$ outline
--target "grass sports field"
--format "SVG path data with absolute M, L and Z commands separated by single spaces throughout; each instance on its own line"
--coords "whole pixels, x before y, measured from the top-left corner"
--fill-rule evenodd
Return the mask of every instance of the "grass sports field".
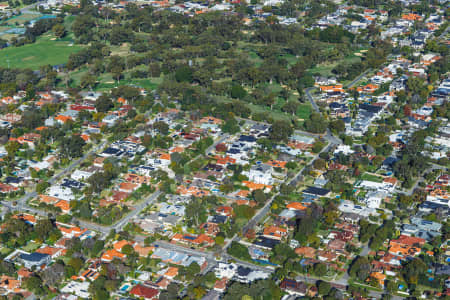
M 0 66 L 4 67 L 8 67 L 8 59 L 10 68 L 29 68 L 34 70 L 39 69 L 40 66 L 49 64 L 54 65 L 66 63 L 68 58 L 71 53 L 76 52 L 82 48 L 77 45 L 73 45 L 69 42 L 65 41 L 50 40 L 50 37 L 44 37 L 37 40 L 35 44 L 30 44 L 18 47 L 9 47 L 0 50 Z

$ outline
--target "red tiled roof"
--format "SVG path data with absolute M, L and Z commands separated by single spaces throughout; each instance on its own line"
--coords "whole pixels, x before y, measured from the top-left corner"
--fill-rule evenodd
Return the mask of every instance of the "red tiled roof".
M 151 299 L 156 297 L 159 293 L 160 292 L 156 289 L 152 288 L 139 284 L 138 284 L 131 289 L 129 293 L 138 297 L 142 297 L 146 299 Z

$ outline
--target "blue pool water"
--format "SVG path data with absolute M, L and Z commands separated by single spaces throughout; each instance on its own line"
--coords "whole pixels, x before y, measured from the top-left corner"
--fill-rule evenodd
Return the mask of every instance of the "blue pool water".
M 129 290 L 127 289 L 131 286 L 127 284 L 123 285 L 125 286 L 121 286 L 123 287 L 119 290 L 124 291 Z

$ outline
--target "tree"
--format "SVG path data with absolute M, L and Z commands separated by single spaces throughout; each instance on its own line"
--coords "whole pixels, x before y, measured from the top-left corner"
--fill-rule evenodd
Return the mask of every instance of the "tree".
M 67 265 L 72 267 L 74 269 L 75 273 L 78 273 L 80 271 L 84 264 L 84 261 L 80 258 L 76 257 L 72 257 L 68 262 Z
M 258 203 L 265 203 L 266 199 L 267 201 L 267 197 L 266 194 L 262 191 L 264 190 L 259 189 L 254 191 L 253 191 L 252 195 L 254 200 Z
M 287 121 L 281 120 L 276 120 L 272 125 L 270 132 L 270 139 L 277 142 L 283 141 L 287 141 L 289 137 L 290 136 L 291 136 L 293 132 L 293 128 L 291 126 Z
M 186 207 L 186 212 L 185 212 L 188 223 L 189 224 L 197 226 L 201 224 L 202 222 L 206 221 L 207 215 L 207 213 L 204 205 L 203 205 L 201 200 L 197 198 L 194 198 Z
M 99 253 L 103 250 L 104 246 L 104 241 L 102 240 L 96 240 L 91 250 L 91 254 L 93 257 L 97 257 Z
M 285 243 L 281 243 L 276 245 L 273 251 L 273 255 L 272 255 L 271 259 L 274 263 L 281 264 L 291 259 L 293 259 L 297 257 L 296 253 L 294 251 L 290 246 Z
M 308 120 L 305 121 L 304 125 L 306 130 L 313 133 L 323 133 L 326 129 L 328 125 L 326 121 L 322 116 L 318 113 L 313 112 L 310 116 Z
M 43 182 L 39 182 L 36 186 L 36 192 L 39 194 L 43 194 L 45 191 L 50 185 L 48 182 L 44 181 Z
M 326 275 L 327 273 L 327 266 L 325 264 L 321 263 L 316 263 L 314 266 L 313 270 L 315 275 L 319 277 L 322 277 Z
M 175 73 L 175 78 L 177 82 L 187 82 L 189 83 L 193 81 L 193 73 L 192 69 L 188 66 L 183 66 L 179 68 L 178 68 Z
M 123 246 L 121 250 L 122 253 L 129 256 L 130 255 L 134 253 L 135 252 L 133 247 L 129 244 L 127 244 Z
M 54 228 L 52 223 L 50 220 L 46 219 L 42 219 L 38 221 L 35 226 L 35 231 L 39 238 L 40 239 L 42 239 L 42 241 L 45 241 L 48 237 L 50 233 Z
M 368 259 L 365 257 L 357 257 L 352 263 L 349 269 L 349 275 L 354 278 L 356 278 L 361 281 L 363 282 L 366 280 L 370 273 L 371 268 Z
M 74 158 L 81 157 L 83 153 L 83 148 L 86 144 L 84 140 L 82 139 L 80 135 L 72 135 L 69 137 L 64 138 L 60 146 L 61 146 L 61 153 L 63 157 L 70 158 Z
M 25 284 L 24 284 L 26 288 L 27 289 L 39 295 L 41 295 L 45 293 L 45 291 L 43 287 L 42 280 L 39 276 L 30 276 L 25 280 Z
M 102 94 L 96 101 L 95 103 L 95 107 L 98 113 L 99 112 L 108 112 L 114 105 L 110 96 L 106 94 Z
M 8 152 L 8 156 L 11 158 L 13 158 L 15 157 L 15 153 L 20 149 L 21 145 L 16 141 L 9 141 L 5 146 L 6 151 Z
M 219 245 L 220 246 L 224 244 L 224 241 L 225 239 L 223 235 L 217 235 L 215 238 L 215 244 Z
M 331 121 L 329 125 L 330 130 L 334 133 L 338 134 L 345 131 L 345 124 L 343 120 L 339 119 L 337 120 Z
M 88 87 L 91 89 L 95 86 L 96 82 L 96 77 L 88 73 L 87 73 L 83 75 L 80 81 L 80 87 L 83 89 Z
M 53 264 L 49 267 L 47 267 L 41 275 L 43 280 L 47 285 L 52 286 L 57 286 L 64 278 L 64 273 L 65 275 L 64 269 L 64 265 L 58 262 Z
M 415 258 L 413 259 L 408 261 L 404 264 L 401 272 L 405 280 L 408 284 L 412 284 L 417 285 L 419 280 L 419 277 L 424 274 L 427 270 L 427 267 L 425 263 L 419 258 Z
M 238 123 L 236 119 L 234 118 L 230 118 L 225 121 L 226 122 L 222 125 L 221 130 L 225 133 L 227 133 L 234 134 L 240 131 L 240 128 Z
M 200 266 L 195 262 L 192 262 L 186 269 L 187 273 L 189 274 L 191 278 L 200 272 L 201 270 Z
M 230 94 L 232 98 L 243 99 L 247 94 L 246 90 L 240 85 L 235 84 L 235 85 L 232 86 Z
M 313 145 L 312 150 L 313 153 L 318 153 L 322 150 L 325 145 L 324 143 L 320 141 L 316 141 Z
M 163 135 L 167 135 L 169 131 L 169 125 L 163 121 L 158 121 L 153 123 L 153 128 L 157 130 L 158 130 L 159 133 Z
M 56 24 L 52 27 L 52 30 L 57 38 L 61 38 L 65 36 L 66 32 L 64 25 L 60 23 Z
M 282 110 L 293 115 L 296 113 L 299 106 L 299 103 L 296 101 L 288 101 L 283 105 Z
M 251 257 L 248 251 L 247 247 L 237 242 L 233 241 L 230 246 L 227 250 L 228 254 L 235 257 L 239 259 L 246 260 L 251 260 Z
M 331 285 L 327 282 L 323 281 L 319 281 L 318 284 L 318 291 L 320 295 L 328 295 L 331 289 Z
M 326 166 L 326 161 L 324 159 L 318 158 L 313 162 L 313 164 L 314 168 L 320 170 L 325 170 Z
M 161 73 L 160 65 L 157 63 L 151 63 L 149 66 L 148 73 L 150 77 L 154 77 L 155 78 L 160 77 Z

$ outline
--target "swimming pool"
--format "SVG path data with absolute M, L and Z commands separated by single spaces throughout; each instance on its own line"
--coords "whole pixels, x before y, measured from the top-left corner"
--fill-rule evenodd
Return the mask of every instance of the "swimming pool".
M 130 287 L 130 285 L 128 284 L 123 285 L 120 289 L 120 290 L 124 292 L 128 290 Z

